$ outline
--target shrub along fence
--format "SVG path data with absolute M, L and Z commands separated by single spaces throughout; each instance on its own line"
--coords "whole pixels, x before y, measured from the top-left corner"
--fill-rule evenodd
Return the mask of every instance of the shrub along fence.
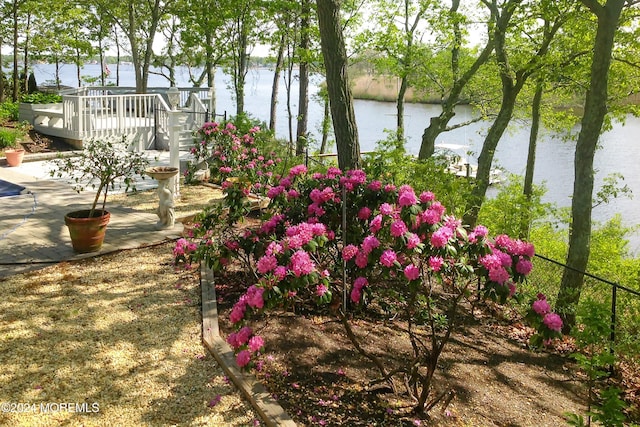
M 569 269 L 584 274 L 585 278 L 580 305 L 587 304 L 593 301 L 610 306 L 610 316 L 609 345 L 610 351 L 613 355 L 616 348 L 627 354 L 640 354 L 640 291 L 628 287 L 589 273 L 577 270 L 555 260 L 536 253 L 534 263 L 534 269 L 528 279 L 534 289 L 543 289 L 551 301 L 557 294 L 564 269 Z M 580 314 L 580 307 L 577 312 Z

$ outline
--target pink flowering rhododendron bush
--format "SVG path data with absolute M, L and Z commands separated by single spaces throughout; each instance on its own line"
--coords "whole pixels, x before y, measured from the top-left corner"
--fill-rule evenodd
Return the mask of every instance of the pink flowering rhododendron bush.
M 251 126 L 246 132 L 237 127 L 245 124 L 243 123 L 235 124 L 230 121 L 225 123 L 207 122 L 195 133 L 193 146 L 190 151 L 197 161 L 190 164 L 185 173 L 185 179 L 187 183 L 193 181 L 199 162 L 205 162 L 210 171 L 209 181 L 222 184 L 227 178 L 236 177 L 248 184 L 247 188 L 256 193 L 262 193 L 272 177 L 274 169 L 281 160 L 274 151 L 265 154 L 264 147 L 270 139 L 270 134 L 257 126 Z
M 214 223 L 201 228 L 192 241 L 180 240 L 176 247 L 176 256 L 184 260 L 204 261 L 215 270 L 221 269 L 233 258 L 241 261 L 255 278 L 230 312 L 230 321 L 237 326 L 237 331 L 229 335 L 228 342 L 236 350 L 238 366 L 250 366 L 268 346 L 251 328 L 251 319 L 270 309 L 284 309 L 309 302 L 332 307 L 331 313 L 338 317 L 357 351 L 373 362 L 379 373 L 379 378 L 371 378 L 372 383 L 386 382 L 396 391 L 403 390 L 415 398 L 417 412 L 428 410 L 438 401 L 430 396 L 438 359 L 474 297 L 488 298 L 502 303 L 518 295 L 518 286 L 531 271 L 534 249 L 531 244 L 502 235 L 491 238 L 486 227 L 466 228 L 458 218 L 449 215 L 433 193 L 371 180 L 360 169 L 345 172 L 330 167 L 326 173 L 309 173 L 304 165 L 294 167 L 276 186 L 270 187 L 267 194 L 271 201 L 268 214 L 259 228 L 239 233 L 228 227 L 219 227 L 214 234 Z M 411 343 L 412 353 L 388 358 L 367 352 L 352 329 L 352 320 L 374 314 L 390 319 Z M 536 320 L 541 344 L 556 336 L 561 324 L 540 295 L 533 304 L 531 319 Z

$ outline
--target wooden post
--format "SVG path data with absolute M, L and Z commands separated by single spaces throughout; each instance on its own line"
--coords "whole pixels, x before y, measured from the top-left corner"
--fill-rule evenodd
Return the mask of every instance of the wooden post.
M 180 171 L 179 146 L 179 136 L 181 127 L 179 123 L 179 118 L 180 112 L 175 109 L 168 112 L 169 118 L 169 130 L 170 166 L 175 167 Z M 169 187 L 173 193 L 174 198 L 176 199 L 180 197 L 180 192 L 179 184 L 180 172 L 176 176 L 171 178 L 169 183 Z

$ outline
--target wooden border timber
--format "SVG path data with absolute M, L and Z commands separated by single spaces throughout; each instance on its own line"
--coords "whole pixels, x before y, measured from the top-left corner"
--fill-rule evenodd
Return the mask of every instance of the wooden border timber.
M 271 396 L 261 383 L 252 376 L 242 372 L 235 362 L 234 354 L 231 348 L 222 338 L 219 333 L 218 316 L 213 271 L 202 264 L 200 281 L 202 294 L 202 325 L 203 341 L 205 345 L 215 358 L 227 376 L 238 388 L 243 395 L 251 404 L 267 427 L 296 427 L 295 422 Z

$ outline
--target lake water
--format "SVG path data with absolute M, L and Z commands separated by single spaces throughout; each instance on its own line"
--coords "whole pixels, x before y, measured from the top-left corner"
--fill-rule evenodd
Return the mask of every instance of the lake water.
M 624 125 L 617 123 L 612 130 L 601 136 L 601 148 L 595 156 L 596 188 L 601 184 L 604 177 L 615 172 L 623 174 L 625 182 L 635 195 L 640 195 L 640 172 L 637 167 L 640 151 L 637 138 L 640 133 L 640 119 L 629 116 Z M 545 183 L 548 189 L 545 199 L 562 207 L 570 206 L 573 183 L 573 159 L 575 143 L 562 141 L 547 132 L 542 134 L 539 139 L 534 179 L 536 183 Z M 384 130 L 395 128 L 395 103 L 356 100 L 354 104 L 362 152 L 373 149 L 377 141 L 385 138 Z M 528 126 L 522 123 L 512 125 L 499 144 L 495 154 L 494 165 L 516 174 L 524 175 L 526 163 L 528 138 Z M 270 97 L 273 73 L 265 69 L 258 69 L 248 72 L 245 103 L 247 112 L 261 120 L 268 121 Z M 408 139 L 407 150 L 413 153 L 418 153 L 422 133 L 432 116 L 439 114 L 440 105 L 407 104 L 405 114 L 406 135 Z M 437 142 L 467 146 L 459 154 L 471 151 L 470 160 L 473 164 L 479 154 L 488 124 L 479 123 L 442 134 Z M 622 215 L 624 224 L 632 226 L 640 224 L 640 212 L 634 199 L 623 198 L 595 208 L 593 214 L 595 221 L 604 221 L 618 213 Z M 235 113 L 235 106 L 228 78 L 219 70 L 216 77 L 217 112 Z M 310 88 L 309 128 L 312 140 L 319 141 L 323 108 L 316 96 L 319 81 L 315 81 Z M 279 137 L 288 138 L 288 131 L 285 86 L 281 81 L 276 132 Z M 50 65 L 35 65 L 34 71 L 38 84 L 54 79 L 54 67 Z M 65 64 L 61 69 L 62 85 L 77 86 L 75 66 Z M 135 86 L 132 65 L 120 65 L 120 86 Z M 149 86 L 169 86 L 165 77 L 152 74 L 149 77 Z M 90 64 L 84 67 L 81 75 L 94 76 L 100 74 L 100 65 Z M 472 116 L 472 109 L 463 106 L 458 111 L 455 121 L 464 121 Z M 640 249 L 640 230 L 631 236 L 630 249 L 636 254 Z M 178 73 L 178 86 L 189 87 L 186 68 L 179 68 Z M 294 78 L 291 104 L 294 117 L 297 112 L 297 82 Z M 116 65 L 110 65 L 112 79 L 115 83 Z

